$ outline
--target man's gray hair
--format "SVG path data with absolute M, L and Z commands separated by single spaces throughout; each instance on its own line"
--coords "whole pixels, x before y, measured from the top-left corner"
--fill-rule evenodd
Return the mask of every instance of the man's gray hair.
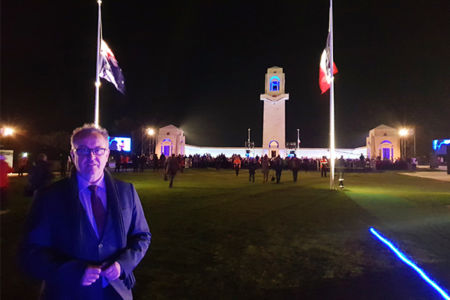
M 70 141 L 71 142 L 71 146 L 74 150 L 75 146 L 75 142 L 81 139 L 82 138 L 87 136 L 93 133 L 97 133 L 103 136 L 108 143 L 109 135 L 107 131 L 107 130 L 99 126 L 94 125 L 96 124 L 90 123 L 92 124 L 85 124 L 81 127 L 79 127 L 73 130 Z

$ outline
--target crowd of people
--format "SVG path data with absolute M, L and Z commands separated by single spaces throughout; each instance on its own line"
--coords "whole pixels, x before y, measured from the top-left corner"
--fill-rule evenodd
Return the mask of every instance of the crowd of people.
M 158 154 L 144 155 L 138 155 L 134 154 L 128 155 L 120 152 L 114 153 L 112 151 L 110 161 L 110 168 L 117 172 L 132 171 L 137 172 L 146 169 L 163 170 L 165 179 L 170 178 L 170 188 L 173 184 L 173 178 L 178 171 L 182 172 L 186 168 L 204 168 L 227 169 L 233 169 L 238 177 L 241 169 L 248 169 L 249 177 L 249 181 L 254 182 L 256 170 L 260 168 L 263 175 L 263 182 L 269 182 L 269 170 L 274 170 L 274 175 L 270 179 L 279 183 L 281 179 L 282 170 L 292 170 L 293 182 L 297 181 L 299 171 L 320 171 L 321 177 L 326 177 L 330 167 L 329 161 L 327 157 L 317 158 L 312 158 L 304 157 L 298 158 L 294 155 L 285 158 L 277 157 L 270 158 L 266 155 L 253 157 L 242 157 L 237 154 L 227 158 L 224 154 L 213 157 L 208 154 L 183 156 L 185 155 L 172 155 L 167 157 L 162 153 L 158 158 Z M 341 175 L 345 172 L 366 172 L 378 170 L 401 169 L 407 169 L 413 166 L 413 162 L 409 161 L 399 160 L 394 161 L 377 159 L 369 159 L 361 155 L 359 159 L 344 159 L 342 156 L 335 161 L 336 173 Z
M 147 168 L 155 170 L 164 170 L 164 179 L 170 178 L 169 188 L 173 186 L 173 179 L 178 170 L 182 172 L 186 168 L 195 168 L 234 169 L 236 176 L 238 176 L 241 169 L 248 169 L 249 179 L 250 182 L 254 182 L 256 170 L 260 168 L 263 175 L 263 182 L 269 181 L 269 170 L 274 170 L 274 175 L 270 179 L 279 183 L 281 179 L 282 170 L 291 170 L 293 181 L 297 181 L 299 171 L 320 171 L 321 177 L 327 177 L 330 166 L 328 157 L 316 158 L 312 158 L 304 157 L 298 158 L 294 155 L 285 158 L 277 157 L 270 158 L 266 155 L 253 157 L 242 157 L 236 154 L 228 158 L 223 154 L 213 157 L 209 154 L 199 155 L 198 154 L 186 156 L 182 155 L 172 155 L 167 158 L 163 153 L 159 158 L 157 154 L 145 155 L 127 155 L 119 152 L 112 154 L 111 162 L 115 162 L 109 166 L 117 172 L 130 171 L 142 171 Z M 393 170 L 410 169 L 415 167 L 414 161 L 408 160 L 392 160 L 371 159 L 365 158 L 362 154 L 358 159 L 344 159 L 342 156 L 336 160 L 335 166 L 337 174 L 342 177 L 344 172 L 367 172 L 379 170 Z
M 263 176 L 263 182 L 274 181 L 279 184 L 283 170 L 291 170 L 294 183 L 298 178 L 298 172 L 320 171 L 321 177 L 326 177 L 330 167 L 328 157 L 315 158 L 302 157 L 298 158 L 294 155 L 284 158 L 279 156 L 270 158 L 266 155 L 253 157 L 242 157 L 238 154 L 228 157 L 223 154 L 213 157 L 209 154 L 199 155 L 172 155 L 167 157 L 162 153 L 158 158 L 158 154 L 142 155 L 111 150 L 110 156 L 106 167 L 115 172 L 142 172 L 146 169 L 150 169 L 163 171 L 164 179 L 169 181 L 169 187 L 173 187 L 173 181 L 178 171 L 182 172 L 186 168 L 199 168 L 234 169 L 237 177 L 242 168 L 248 170 L 249 182 L 255 182 L 256 170 L 261 169 Z M 379 170 L 394 170 L 415 169 L 415 162 L 411 160 L 395 160 L 369 159 L 361 155 L 359 159 L 345 159 L 341 157 L 335 162 L 336 174 L 341 177 L 344 172 L 369 172 Z M 25 189 L 25 195 L 32 196 L 39 188 L 49 185 L 53 178 L 52 168 L 45 154 L 40 153 L 30 165 L 27 158 L 20 158 L 18 166 L 18 175 L 22 177 L 24 172 L 29 172 L 28 183 Z M 60 154 L 60 176 L 65 177 L 74 166 L 68 155 Z M 4 179 L 1 187 L 2 194 L 6 195 L 8 180 Z M 1 167 L 2 176 L 14 170 L 5 166 Z M 2 210 L 7 209 L 7 197 L 3 195 Z M 269 177 L 269 170 L 274 170 L 273 175 Z

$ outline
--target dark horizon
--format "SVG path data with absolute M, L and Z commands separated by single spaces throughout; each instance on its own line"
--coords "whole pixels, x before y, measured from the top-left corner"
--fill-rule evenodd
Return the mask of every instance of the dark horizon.
M 181 127 L 185 132 L 187 143 L 202 146 L 243 146 L 247 138 L 247 128 L 252 128 L 252 139 L 258 147 L 262 142 L 262 103 L 258 98 L 264 91 L 264 77 L 268 67 L 281 66 L 286 76 L 286 92 L 291 95 L 286 104 L 286 141 L 295 141 L 298 127 L 303 147 L 328 147 L 329 123 L 329 94 L 321 95 L 318 85 L 319 60 L 326 41 L 328 25 L 328 1 L 295 1 L 273 5 L 244 3 L 212 3 L 205 1 L 165 4 L 138 3 L 134 5 L 103 0 L 102 11 L 103 37 L 114 53 L 124 73 L 127 93 L 124 97 L 103 79 L 100 94 L 101 112 L 100 123 L 114 135 L 130 132 L 140 126 L 160 127 L 171 124 Z M 361 3 L 350 1 L 334 1 L 334 58 L 339 71 L 335 79 L 336 147 L 362 147 L 369 130 L 381 124 L 397 127 L 406 125 L 417 128 L 417 148 L 419 153 L 426 154 L 430 151 L 432 138 L 450 138 L 449 104 L 450 54 L 448 16 L 448 1 L 405 1 L 393 2 L 372 0 Z M 32 135 L 61 130 L 71 132 L 74 128 L 93 121 L 97 9 L 96 1 L 83 1 L 56 6 L 52 1 L 2 1 L 2 35 L 1 122 L 22 128 Z

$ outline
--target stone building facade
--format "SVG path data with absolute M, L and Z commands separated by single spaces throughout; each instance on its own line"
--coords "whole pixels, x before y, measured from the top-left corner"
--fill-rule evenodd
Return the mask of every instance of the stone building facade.
M 373 159 L 379 157 L 383 160 L 385 159 L 392 160 L 401 159 L 401 152 L 400 143 L 401 139 L 399 134 L 398 129 L 382 124 L 373 129 L 369 131 L 369 135 L 366 139 L 367 157 Z
M 183 130 L 180 129 L 173 125 L 167 125 L 169 126 L 162 127 L 158 130 L 158 134 L 156 139 L 156 143 L 155 152 L 159 158 L 163 153 L 166 157 L 173 154 L 178 155 L 180 154 L 183 155 L 185 154 L 185 138 Z

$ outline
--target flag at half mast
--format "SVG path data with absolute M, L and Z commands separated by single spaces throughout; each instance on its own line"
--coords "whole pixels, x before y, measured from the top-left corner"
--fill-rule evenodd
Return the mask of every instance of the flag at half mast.
M 125 94 L 125 86 L 124 77 L 116 59 L 113 53 L 104 40 L 101 40 L 100 56 L 101 58 L 100 64 L 99 77 L 103 78 L 113 84 L 116 88 L 119 91 L 123 94 Z
M 331 67 L 330 60 L 331 62 L 330 53 L 330 36 L 328 36 L 326 46 L 322 53 L 320 62 L 319 79 L 319 86 L 321 90 L 322 95 L 323 94 L 330 88 L 331 80 L 332 76 L 331 75 Z M 338 71 L 336 66 L 333 61 L 333 75 L 337 73 Z

